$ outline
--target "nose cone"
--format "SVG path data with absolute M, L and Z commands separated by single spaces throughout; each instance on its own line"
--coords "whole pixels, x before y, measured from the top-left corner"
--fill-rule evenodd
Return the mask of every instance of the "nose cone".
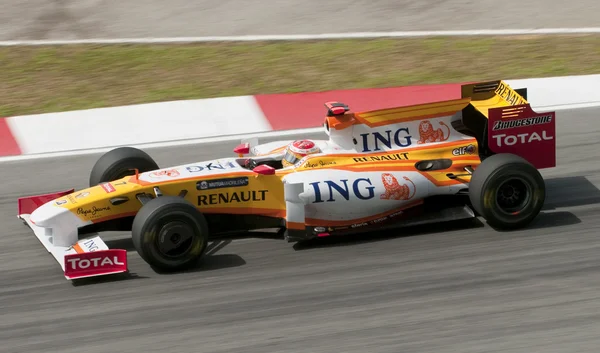
M 57 201 L 50 201 L 39 207 L 31 214 L 30 219 L 37 226 L 49 228 L 76 227 L 80 227 L 86 225 L 86 223 L 82 221 L 75 215 L 66 208 L 61 207 L 55 203 Z

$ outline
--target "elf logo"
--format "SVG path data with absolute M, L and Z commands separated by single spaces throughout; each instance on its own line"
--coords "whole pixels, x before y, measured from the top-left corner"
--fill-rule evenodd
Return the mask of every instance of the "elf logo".
M 459 156 L 468 154 L 471 155 L 475 152 L 475 146 L 471 144 L 470 145 L 457 148 L 453 149 L 452 154 L 455 156 Z

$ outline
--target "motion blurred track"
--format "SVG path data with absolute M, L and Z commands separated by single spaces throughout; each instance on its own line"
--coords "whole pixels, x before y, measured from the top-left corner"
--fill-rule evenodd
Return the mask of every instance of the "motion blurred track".
M 542 215 L 528 230 L 500 234 L 481 222 L 462 223 L 315 243 L 312 247 L 298 248 L 277 239 L 247 239 L 220 244 L 197 271 L 168 275 L 157 275 L 139 258 L 127 237 L 115 232 L 109 238 L 109 246 L 128 248 L 133 279 L 73 286 L 64 280 L 54 259 L 45 252 L 32 233 L 16 217 L 16 197 L 86 185 L 88 174 L 98 155 L 0 164 L 0 222 L 2 226 L 0 266 L 0 352 L 203 352 L 371 352 L 545 352 L 597 352 L 600 342 L 600 282 L 599 278 L 600 176 L 598 152 L 600 108 L 558 112 L 558 167 L 544 172 L 548 188 L 548 199 Z M 229 155 L 235 143 L 224 145 L 200 145 L 148 151 L 164 166 Z
M 90 0 L 2 0 L 2 9 L 0 13 L 0 40 L 57 40 L 103 38 L 224 36 L 283 34 L 314 34 L 347 32 L 455 30 L 578 27 L 599 27 L 600 2 L 593 0 L 580 0 L 567 3 L 557 0 L 479 0 L 475 1 L 453 0 L 283 0 L 204 0 L 200 1 L 178 0 L 130 0 L 126 1 Z

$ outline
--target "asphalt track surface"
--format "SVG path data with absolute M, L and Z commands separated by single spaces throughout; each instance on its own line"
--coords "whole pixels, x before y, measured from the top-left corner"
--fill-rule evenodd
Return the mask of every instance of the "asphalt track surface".
M 283 34 L 310 34 L 355 32 L 429 30 L 508 29 L 519 28 L 598 27 L 600 23 L 597 15 L 600 11 L 600 2 L 593 0 L 579 0 L 566 3 L 558 0 L 479 0 L 475 1 L 453 0 L 327 0 L 204 0 L 200 1 L 178 0 L 165 1 L 161 0 L 3 0 L 0 15 L 0 40 L 57 40 L 103 38 L 144 37 L 219 36 Z
M 16 197 L 84 186 L 97 155 L 0 164 L 0 222 L 3 231 L 0 240 L 0 352 L 203 352 L 374 352 L 596 352 L 600 344 L 600 294 L 599 265 L 600 243 L 600 169 L 597 162 L 597 144 L 600 135 L 599 108 L 558 112 L 558 167 L 544 172 L 549 194 L 543 213 L 529 229 L 506 233 L 497 232 L 481 221 L 464 222 L 319 242 L 298 249 L 282 240 L 265 238 L 236 240 L 219 244 L 198 269 L 182 274 L 156 275 L 137 255 L 125 233 L 113 233 L 106 237 L 109 246 L 128 248 L 132 279 L 90 282 L 74 286 L 63 278 L 58 265 L 27 228 L 16 217 Z M 164 166 L 229 155 L 235 143 L 147 150 Z

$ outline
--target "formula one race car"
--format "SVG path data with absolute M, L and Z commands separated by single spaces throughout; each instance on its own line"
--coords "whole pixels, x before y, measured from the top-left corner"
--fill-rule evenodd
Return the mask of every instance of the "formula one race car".
M 337 102 L 326 103 L 327 113 L 323 126 L 329 138 L 325 140 L 282 141 L 260 144 L 243 143 L 234 149 L 236 156 L 160 169 L 151 157 L 141 150 L 127 147 L 114 149 L 101 157 L 91 171 L 90 188 L 22 198 L 18 201 L 19 215 L 33 230 L 36 236 L 61 265 L 67 280 L 128 271 L 126 250 L 108 248 L 98 235 L 80 240 L 84 236 L 108 230 L 131 230 L 133 243 L 140 256 L 156 270 L 180 270 L 195 265 L 213 237 L 259 229 L 279 229 L 286 240 L 293 242 L 322 237 L 482 216 L 491 227 L 506 229 L 524 228 L 538 215 L 545 199 L 545 182 L 537 169 L 555 167 L 555 112 L 536 114 L 526 100 L 526 89 L 514 90 L 502 81 L 462 85 L 462 99 L 357 113 L 352 113 L 347 105 Z

